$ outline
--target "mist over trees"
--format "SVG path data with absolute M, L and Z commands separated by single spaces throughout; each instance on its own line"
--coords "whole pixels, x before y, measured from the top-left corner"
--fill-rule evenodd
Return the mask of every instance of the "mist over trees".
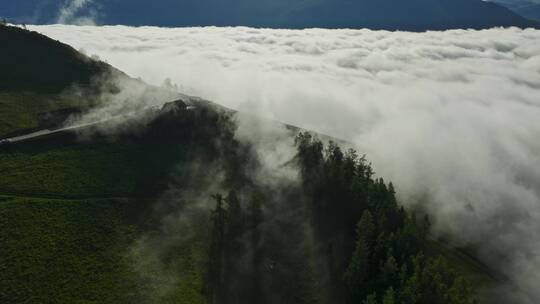
M 383 303 L 477 303 L 471 283 L 464 279 L 445 258 L 429 253 L 429 220 L 426 215 L 419 218 L 398 205 L 393 184 L 374 177 L 374 171 L 365 156 L 360 156 L 352 149 L 345 152 L 335 143 L 324 144 L 308 132 L 298 134 L 296 138 L 297 154 L 293 162 L 301 172 L 300 186 L 289 190 L 283 201 L 278 202 L 261 187 L 254 184 L 237 189 L 245 195 L 240 195 L 233 189 L 226 196 L 214 194 L 215 207 L 212 212 L 212 224 L 206 290 L 209 303 Z M 277 214 L 271 209 L 273 204 L 281 205 L 284 213 Z

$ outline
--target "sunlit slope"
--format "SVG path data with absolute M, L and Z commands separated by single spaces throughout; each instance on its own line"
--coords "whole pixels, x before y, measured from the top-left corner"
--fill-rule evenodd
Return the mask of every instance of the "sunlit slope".
M 181 155 L 177 148 L 163 145 L 148 147 L 141 145 L 126 143 L 119 143 L 111 144 L 103 142 L 65 144 L 65 140 L 48 145 L 46 140 L 36 142 L 9 148 L 9 152 L 0 153 L 0 165 L 2 172 L 2 178 L 0 182 L 0 192 L 35 196 L 58 197 L 123 197 L 134 196 L 138 189 L 140 195 L 156 192 L 151 190 L 159 181 L 158 175 L 165 176 L 169 166 Z

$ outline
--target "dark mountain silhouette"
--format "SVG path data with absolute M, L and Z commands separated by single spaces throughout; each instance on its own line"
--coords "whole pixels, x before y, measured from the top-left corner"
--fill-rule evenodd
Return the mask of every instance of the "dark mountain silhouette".
M 496 3 L 502 6 L 506 7 L 516 13 L 526 18 L 531 20 L 540 21 L 540 3 L 535 2 L 526 0 L 495 0 Z
M 518 11 L 520 14 L 530 19 L 532 19 L 540 21 L 540 4 L 535 4 L 535 5 L 524 8 L 523 9 Z
M 478 29 L 496 26 L 518 26 L 522 27 L 535 26 L 532 22 L 526 20 L 504 8 L 492 3 L 487 3 L 482 1 L 462 0 L 413 0 L 405 1 L 383 0 L 377 1 L 361 0 L 359 1 L 324 1 L 305 9 L 296 9 L 288 13 L 292 27 L 302 27 L 302 24 L 318 23 L 323 27 L 349 27 L 353 28 L 360 27 L 365 27 L 377 29 L 404 30 L 419 31 L 428 29 L 435 30 L 458 28 L 473 28 Z
M 94 78 L 114 70 L 111 66 L 102 62 L 93 60 L 81 54 L 71 47 L 34 32 L 28 31 L 17 27 L 0 25 L 0 65 L 3 71 L 0 75 L 0 92 L 21 90 L 44 91 L 51 93 L 58 92 L 73 84 L 86 85 Z
M 516 8 L 516 12 L 525 17 L 529 19 L 534 20 L 540 21 L 540 4 L 530 4 L 532 5 L 521 7 L 517 9 Z
M 110 1 L 93 1 L 86 10 L 97 11 L 97 22 L 101 24 L 145 25 L 166 26 L 242 26 L 282 28 L 309 28 L 313 27 L 332 28 L 365 28 L 395 30 L 409 30 L 416 31 L 466 28 L 483 29 L 497 26 L 538 27 L 540 23 L 528 20 L 504 7 L 494 3 L 477 0 L 411 0 L 407 1 L 391 0 L 297 0 L 290 1 L 280 0 L 261 0 L 257 1 L 241 0 L 185 0 L 181 1 L 169 0 L 152 1 L 134 0 L 114 0 Z M 0 14 L 21 22 L 44 23 L 55 23 L 62 1 L 42 1 L 30 0 L 23 3 L 13 2 L 0 5 Z

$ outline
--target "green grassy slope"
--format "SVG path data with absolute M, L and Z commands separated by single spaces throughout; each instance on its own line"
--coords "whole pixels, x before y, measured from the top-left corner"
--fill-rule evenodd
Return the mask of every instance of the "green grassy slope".
M 85 110 L 93 102 L 91 98 L 83 99 L 68 93 L 56 94 L 27 91 L 15 92 L 0 92 L 0 124 L 0 138 L 9 137 L 30 133 L 34 131 L 60 126 L 63 121 L 55 121 L 49 118 L 44 118 L 49 114 L 58 111 L 65 110 L 73 112 Z
M 72 142 L 62 137 L 61 143 L 47 140 L 23 144 L 0 152 L 0 257 L 0 303 L 44 303 L 54 299 L 54 303 L 139 303 L 145 299 L 161 301 L 167 299 L 175 303 L 203 303 L 202 289 L 205 260 L 205 237 L 179 245 L 176 257 L 172 258 L 170 267 L 179 279 L 177 286 L 165 292 L 159 291 L 160 286 L 153 279 L 158 274 L 138 273 L 133 265 L 132 248 L 139 238 L 146 234 L 159 233 L 159 219 L 152 219 L 152 207 L 158 195 L 146 197 L 140 192 L 160 188 L 159 183 L 169 174 L 165 169 L 180 161 L 182 153 L 177 153 L 179 148 L 168 145 L 168 149 L 152 146 L 152 151 L 134 143 L 122 142 L 95 141 L 91 143 Z M 199 231 L 207 231 L 209 221 L 202 221 Z
M 165 257 L 159 257 L 157 265 L 144 265 L 153 251 L 146 251 L 141 257 L 132 253 L 144 239 L 158 239 L 163 236 L 161 214 L 153 210 L 171 181 L 171 175 L 180 166 L 191 162 L 195 155 L 209 155 L 213 139 L 204 133 L 191 135 L 191 128 L 179 127 L 174 141 L 166 139 L 172 134 L 167 127 L 156 127 L 155 133 L 143 135 L 120 134 L 110 136 L 88 133 L 85 140 L 72 133 L 62 133 L 37 140 L 0 147 L 0 271 L 0 303 L 41 303 L 51 301 L 58 303 L 138 303 L 143 302 L 204 303 L 203 280 L 206 268 L 209 213 L 205 212 L 190 231 L 197 231 L 192 237 L 167 249 Z M 215 132 L 216 128 L 201 123 L 203 119 L 198 122 L 201 130 Z M 169 286 L 168 277 L 174 278 L 173 286 L 164 290 L 162 286 Z M 169 134 L 158 140 L 159 134 Z
M 0 266 L 0 303 L 123 303 L 136 302 L 138 289 L 125 250 L 137 235 L 137 227 L 130 223 L 128 216 L 129 200 L 60 200 L 2 196 L 0 204 L 0 255 L 2 259 Z
M 121 153 L 129 148 L 121 146 L 113 147 L 102 145 L 88 145 L 90 146 L 61 147 L 47 151 L 42 150 L 20 149 L 10 153 L 0 154 L 0 167 L 2 171 L 2 178 L 0 182 L 0 188 L 5 193 L 10 193 L 39 196 L 78 197 L 98 197 L 109 196 L 124 197 L 133 191 L 135 185 L 133 173 L 136 163 L 127 155 Z M 32 174 L 27 174 L 30 169 Z
M 133 265 L 137 263 L 137 257 L 133 255 L 134 243 L 143 233 L 139 219 L 133 217 L 132 210 L 138 203 L 128 199 L 46 199 L 22 197 L 0 196 L 0 245 L 0 255 L 2 259 L 0 266 L 0 303 L 140 303 L 144 302 L 203 303 L 205 299 L 201 293 L 206 262 L 205 243 L 192 242 L 188 244 L 180 245 L 170 269 L 178 279 L 174 288 L 165 292 L 161 291 L 158 278 L 161 274 L 146 272 L 141 273 Z
M 125 197 L 135 195 L 139 196 L 154 189 L 159 182 L 159 178 L 164 178 L 169 170 L 166 166 L 180 158 L 179 146 L 160 150 L 159 146 L 147 147 L 134 143 L 98 141 L 91 143 L 48 143 L 41 141 L 9 147 L 9 151 L 0 154 L 0 170 L 2 174 L 0 181 L 0 192 L 7 193 L 38 196 L 69 197 Z M 153 158 L 159 153 L 159 158 Z
M 70 102 L 57 102 L 54 96 L 49 96 L 42 94 L 30 93 L 16 93 L 0 92 L 0 107 L 2 110 L 0 113 L 0 138 L 18 130 L 29 130 L 38 128 L 39 124 L 38 119 L 38 114 L 44 112 L 55 110 L 71 104 Z

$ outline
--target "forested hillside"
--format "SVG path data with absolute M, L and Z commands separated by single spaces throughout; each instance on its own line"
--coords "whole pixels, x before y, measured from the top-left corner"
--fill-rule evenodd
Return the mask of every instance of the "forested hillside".
M 431 250 L 428 219 L 416 217 L 397 205 L 393 186 L 373 177 L 373 172 L 367 161 L 351 150 L 344 154 L 336 144 L 325 146 L 306 132 L 297 136 L 298 154 L 288 165 L 301 171 L 301 181 L 270 184 L 254 177 L 262 165 L 250 146 L 234 139 L 235 125 L 229 114 L 218 114 L 212 109 L 203 108 L 195 111 L 165 112 L 136 133 L 128 131 L 112 138 L 96 129 L 82 142 L 69 133 L 48 139 L 5 147 L 0 154 L 0 169 L 4 172 L 0 189 L 4 202 L 0 207 L 3 219 L 1 232 L 2 254 L 9 263 L 2 266 L 2 300 L 7 302 L 42 301 L 52 297 L 64 302 L 91 299 L 100 303 L 145 299 L 153 302 L 254 303 L 354 303 L 364 300 L 368 303 L 473 303 L 474 295 L 471 283 L 463 278 L 471 269 L 462 272 Z M 104 281 L 114 287 L 105 293 L 99 292 Z M 79 284 L 66 284 L 73 279 Z
M 429 220 L 426 216 L 420 219 L 397 205 L 393 183 L 386 184 L 382 179 L 374 179 L 371 166 L 352 149 L 345 153 L 332 142 L 327 147 L 308 133 L 302 133 L 297 136 L 298 153 L 295 159 L 302 173 L 302 184 L 296 189 L 287 189 L 282 201 L 276 203 L 266 189 L 250 189 L 249 195 L 238 195 L 245 192 L 248 185 L 230 191 L 227 196 L 215 195 L 216 206 L 213 212 L 209 267 L 208 297 L 212 303 L 260 303 L 262 298 L 271 303 L 476 303 L 475 294 L 471 284 L 443 257 L 430 253 Z M 275 215 L 276 205 L 281 205 L 280 216 Z

